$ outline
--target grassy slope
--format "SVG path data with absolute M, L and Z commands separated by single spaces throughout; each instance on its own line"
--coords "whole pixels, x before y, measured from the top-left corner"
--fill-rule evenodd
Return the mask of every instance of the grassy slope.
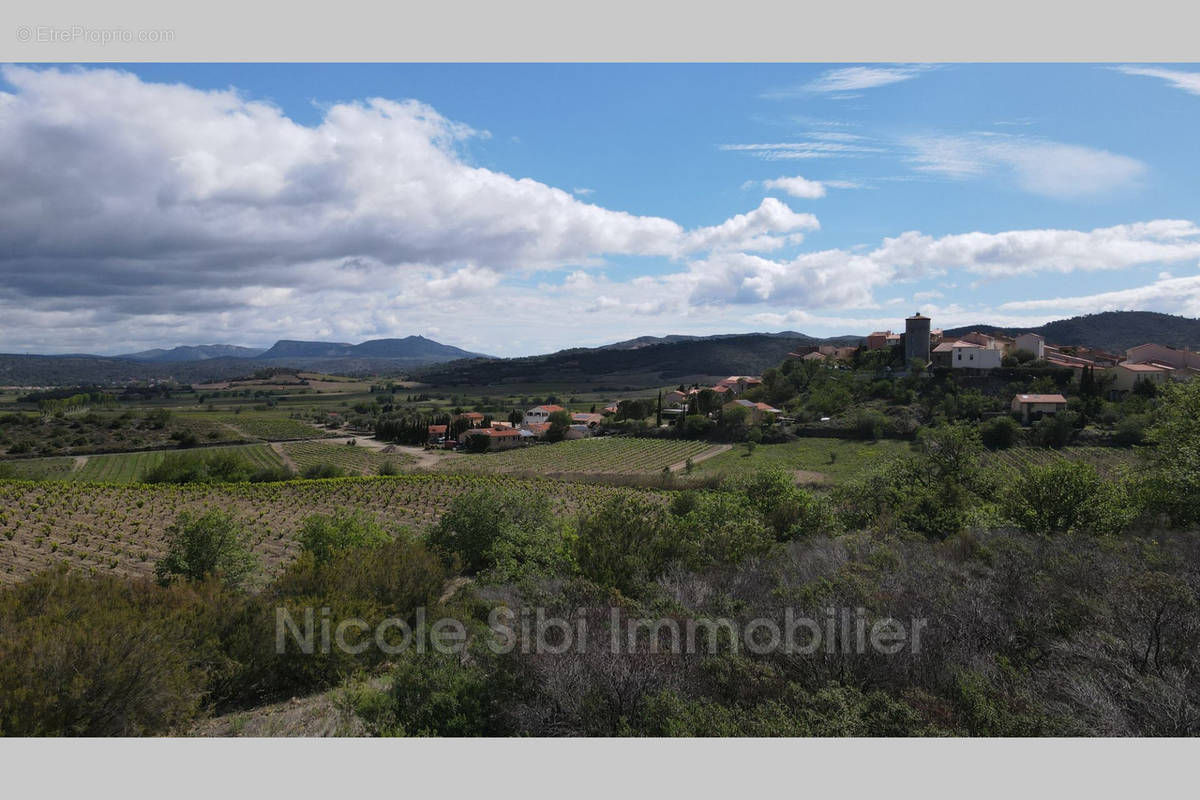
M 789 443 L 772 445 L 759 445 L 749 455 L 745 446 L 741 445 L 696 465 L 695 469 L 698 474 L 726 473 L 734 474 L 766 467 L 775 467 L 820 474 L 800 476 L 808 483 L 838 482 L 884 465 L 897 457 L 910 452 L 910 444 L 904 441 L 884 440 L 873 442 L 826 438 L 804 438 Z

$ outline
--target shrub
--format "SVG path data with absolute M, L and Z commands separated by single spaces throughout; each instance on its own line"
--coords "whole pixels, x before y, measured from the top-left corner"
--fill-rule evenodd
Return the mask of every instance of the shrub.
M 303 471 L 303 477 L 309 479 L 322 479 L 343 477 L 345 473 L 342 468 L 327 462 L 321 462 L 310 466 Z
M 313 515 L 306 518 L 302 524 L 297 538 L 303 550 L 312 554 L 318 564 L 327 563 L 337 553 L 354 548 L 378 547 L 393 538 L 375 521 L 358 512 L 337 511 L 330 515 Z
M 1133 446 L 1142 444 L 1145 438 L 1149 421 L 1147 417 L 1142 415 L 1130 415 L 1121 420 L 1117 425 L 1113 435 L 1113 442 L 1123 446 Z
M 852 428 L 859 439 L 877 440 L 884 435 L 887 419 L 882 413 L 872 409 L 857 411 L 852 421 Z
M 705 416 L 699 415 L 689 415 L 684 418 L 682 428 L 682 435 L 686 438 L 700 439 L 705 437 L 712 431 L 714 424 L 712 420 Z
M 990 420 L 980 425 L 980 437 L 983 445 L 990 450 L 997 450 L 1006 449 L 1016 444 L 1020 434 L 1020 425 L 1009 416 L 1001 416 Z
M 1068 445 L 1075 437 L 1078 414 L 1068 411 L 1062 411 L 1055 414 L 1046 416 L 1036 422 L 1032 427 L 1030 437 L 1032 444 L 1042 447 L 1060 449 Z
M 0 736 L 128 736 L 165 734 L 180 730 L 197 712 L 205 687 L 205 665 L 210 659 L 198 646 L 203 637 L 202 617 L 190 611 L 194 604 L 186 591 L 160 589 L 152 584 L 104 575 L 89 577 L 61 568 L 35 576 L 0 593 Z
M 1089 463 L 1060 460 L 1044 466 L 1029 465 L 1002 494 L 1001 505 L 1006 518 L 1027 532 L 1043 536 L 1064 534 L 1077 531 L 1101 534 L 1118 532 L 1130 522 L 1135 513 L 1124 487 L 1105 482 Z
M 150 469 L 141 477 L 144 483 L 172 483 L 176 484 L 199 483 L 235 482 L 248 480 L 256 472 L 249 464 L 233 453 L 218 452 L 204 455 L 196 453 L 182 454 L 167 454 L 160 463 Z
M 210 577 L 220 577 L 227 585 L 236 586 L 246 580 L 257 567 L 257 559 L 250 550 L 248 534 L 228 512 L 210 511 L 200 516 L 195 516 L 189 512 L 182 512 L 176 522 L 166 530 L 168 552 L 156 568 L 156 575 L 161 583 L 166 584 L 177 577 L 192 581 L 200 581 Z
M 670 521 L 661 506 L 636 492 L 620 492 L 611 497 L 598 508 L 579 514 L 576 523 L 575 557 L 581 574 L 602 586 L 615 588 L 626 595 L 635 596 L 661 572 L 668 558 Z M 688 493 L 687 497 L 699 502 L 699 493 Z
M 391 460 L 381 463 L 378 469 L 378 474 L 382 476 L 393 476 L 399 474 L 399 469 L 395 462 Z
M 528 556 L 544 562 L 556 560 L 555 555 L 537 551 L 548 542 L 540 533 L 554 526 L 548 498 L 541 493 L 490 487 L 466 493 L 456 498 L 434 528 L 428 533 L 428 541 L 449 555 L 457 555 L 469 572 L 481 572 L 495 567 L 501 557 L 514 558 L 531 546 Z

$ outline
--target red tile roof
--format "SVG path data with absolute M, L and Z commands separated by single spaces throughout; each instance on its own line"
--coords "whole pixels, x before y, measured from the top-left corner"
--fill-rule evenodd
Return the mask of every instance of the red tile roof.
M 542 410 L 551 413 L 553 413 L 566 410 L 564 408 L 558 405 L 540 405 L 530 410 Z
M 1019 394 L 1015 396 L 1020 404 L 1042 404 L 1059 403 L 1064 404 L 1067 402 L 1065 398 L 1062 394 Z

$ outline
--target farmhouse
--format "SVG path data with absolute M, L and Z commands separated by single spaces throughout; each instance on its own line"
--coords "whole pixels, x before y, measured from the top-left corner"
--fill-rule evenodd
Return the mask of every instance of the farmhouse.
M 460 444 L 467 445 L 472 438 L 479 437 L 485 437 L 488 441 L 486 450 L 497 450 L 508 449 L 521 446 L 525 440 L 520 431 L 514 429 L 492 428 L 473 428 L 463 432 L 459 437 Z
M 1013 399 L 1011 406 L 1011 410 L 1016 413 L 1020 413 L 1023 422 L 1028 423 L 1047 414 L 1054 414 L 1066 409 L 1067 402 L 1063 394 L 1016 394 Z
M 456 416 L 456 419 L 465 421 L 472 427 L 479 427 L 485 419 L 485 415 L 478 412 L 465 412 Z
M 688 395 L 686 392 L 679 390 L 673 390 L 663 395 L 663 402 L 667 405 L 671 405 L 675 406 L 682 405 L 687 399 Z
M 448 425 L 429 425 L 427 435 L 427 445 L 436 445 L 444 441 L 447 434 Z
M 767 414 L 771 414 L 777 416 L 783 413 L 780 409 L 775 408 L 765 403 L 759 402 L 754 402 L 742 399 L 737 399 L 725 404 L 722 409 L 743 408 L 748 412 L 750 423 L 757 424 L 763 421 Z
M 523 423 L 524 428 L 539 423 L 547 423 L 551 415 L 565 410 L 562 406 L 556 405 L 539 405 L 525 412 Z
M 578 412 L 571 415 L 571 419 L 572 423 L 585 425 L 594 428 L 603 422 L 603 415 L 591 413 Z

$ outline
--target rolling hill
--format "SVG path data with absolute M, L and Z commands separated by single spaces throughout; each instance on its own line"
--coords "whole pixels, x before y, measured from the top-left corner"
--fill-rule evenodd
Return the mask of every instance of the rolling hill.
M 575 348 L 544 355 L 518 358 L 456 361 L 414 370 L 411 376 L 416 380 L 443 385 L 485 385 L 554 383 L 647 386 L 678 382 L 682 383 L 703 382 L 733 374 L 757 374 L 768 367 L 777 365 L 797 346 L 825 341 L 797 334 L 793 337 L 767 334 L 746 334 L 688 339 L 630 347 Z
M 1118 353 L 1136 345 L 1152 342 L 1180 348 L 1200 349 L 1200 319 L 1143 311 L 1112 311 L 1074 317 L 1031 328 L 1010 328 L 986 325 L 965 326 L 944 331 L 945 336 L 958 336 L 973 330 L 988 334 L 1001 333 L 1009 335 L 1030 332 L 1042 335 L 1048 343 L 1060 345 L 1084 345 Z

